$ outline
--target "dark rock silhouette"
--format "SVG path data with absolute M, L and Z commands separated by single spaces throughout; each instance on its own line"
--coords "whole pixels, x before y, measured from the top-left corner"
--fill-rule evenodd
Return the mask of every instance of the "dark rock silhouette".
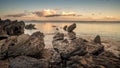
M 25 29 L 31 30 L 32 29 L 36 29 L 34 24 L 29 24 L 25 26 Z
M 63 28 L 66 32 L 67 29 L 67 26 L 66 24 Z
M 74 22 L 73 24 L 67 27 L 67 31 L 70 32 L 74 32 L 72 31 L 76 28 L 76 24 Z
M 97 43 L 101 44 L 101 39 L 99 35 L 98 35 L 94 38 L 94 42 Z
M 12 21 L 8 19 L 4 20 L 0 20 L 0 37 L 4 37 L 4 38 L 8 36 L 6 35 L 11 35 L 9 36 L 16 35 L 20 35 L 24 33 L 24 31 L 25 23 L 22 21 L 16 21 L 18 20 Z

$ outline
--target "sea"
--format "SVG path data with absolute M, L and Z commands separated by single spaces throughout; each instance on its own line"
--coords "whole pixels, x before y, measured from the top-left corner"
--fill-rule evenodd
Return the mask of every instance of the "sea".
M 113 39 L 117 41 L 120 41 L 120 21 L 89 21 L 73 22 L 42 22 L 36 21 L 38 22 L 34 22 L 28 21 L 30 22 L 25 22 L 26 26 L 28 24 L 34 24 L 36 29 L 28 30 L 25 29 L 25 34 L 30 34 L 30 35 L 35 32 L 38 31 L 43 32 L 45 36 L 44 39 L 46 46 L 46 48 L 52 47 L 52 41 L 54 34 L 58 33 L 56 32 L 66 33 L 67 33 L 67 32 L 63 30 L 63 28 L 66 24 L 68 26 L 72 24 L 72 23 L 76 23 L 77 26 L 75 30 L 73 31 L 77 34 L 76 35 L 83 38 L 88 37 L 95 37 L 96 35 L 100 35 L 102 37 L 106 38 L 110 39 L 109 38 Z

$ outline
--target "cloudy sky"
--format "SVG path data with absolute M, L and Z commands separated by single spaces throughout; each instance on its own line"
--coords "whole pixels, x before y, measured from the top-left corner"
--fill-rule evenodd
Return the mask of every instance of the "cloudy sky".
M 36 20 L 51 21 L 55 20 L 68 21 L 120 21 L 120 0 L 0 0 L 0 17 L 3 19 L 13 19 L 22 20 Z

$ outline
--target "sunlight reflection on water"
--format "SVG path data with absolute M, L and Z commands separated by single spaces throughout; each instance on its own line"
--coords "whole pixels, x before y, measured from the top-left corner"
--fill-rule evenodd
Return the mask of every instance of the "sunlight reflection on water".
M 75 23 L 77 24 L 77 28 L 74 30 L 78 36 L 93 36 L 93 37 L 97 35 L 99 35 L 105 37 L 113 38 L 119 40 L 120 40 L 120 23 Z M 73 23 L 69 23 L 61 22 L 63 23 L 53 22 L 55 23 L 49 22 L 45 22 L 43 23 L 33 23 L 37 29 L 35 30 L 25 30 L 25 33 L 28 34 L 32 34 L 33 32 L 40 31 L 44 33 L 45 35 L 45 41 L 48 41 L 44 43 L 48 44 L 46 45 L 51 45 L 52 40 L 51 40 L 53 36 L 53 33 L 58 32 L 56 31 L 62 32 L 66 32 L 62 29 L 65 25 L 69 25 Z M 27 22 L 29 23 L 25 23 L 28 24 L 32 22 Z M 56 28 L 58 29 L 60 30 L 56 30 Z

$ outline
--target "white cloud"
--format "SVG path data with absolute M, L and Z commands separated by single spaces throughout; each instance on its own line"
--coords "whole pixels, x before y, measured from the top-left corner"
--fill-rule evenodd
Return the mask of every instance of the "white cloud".
M 55 15 L 56 13 L 56 11 L 55 10 L 47 9 L 48 10 L 36 11 L 32 13 L 35 14 L 40 17 L 51 15 Z
M 75 16 L 77 14 L 74 12 L 64 12 L 64 10 L 61 14 L 61 15 L 66 16 Z

